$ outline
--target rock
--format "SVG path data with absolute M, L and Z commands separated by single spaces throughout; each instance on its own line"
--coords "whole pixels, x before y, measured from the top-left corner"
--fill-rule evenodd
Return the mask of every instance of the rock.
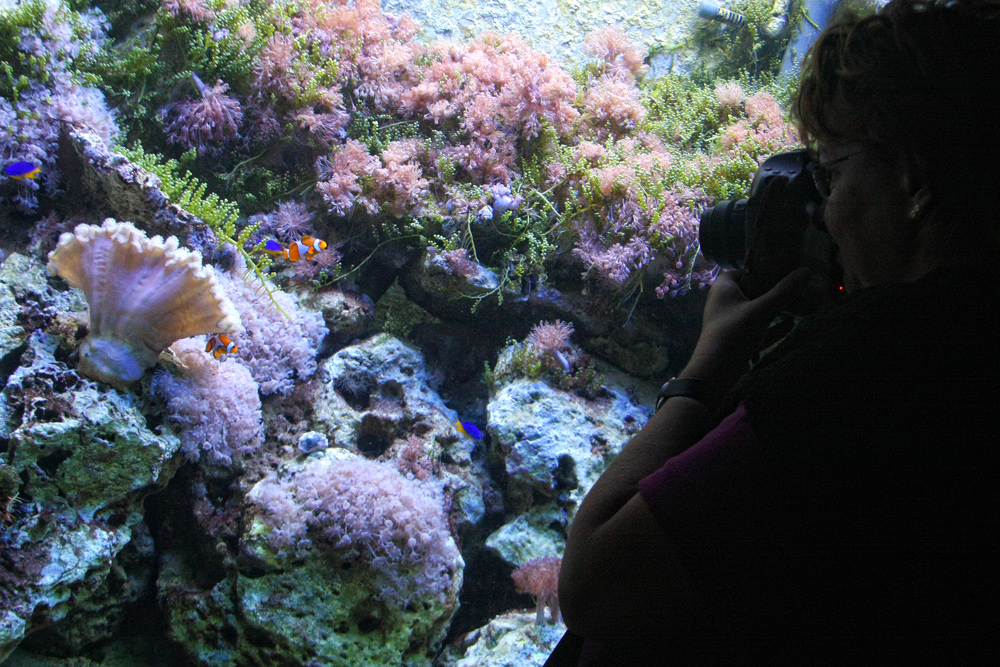
M 114 568 L 119 554 L 132 539 L 142 518 L 142 501 L 149 492 L 166 485 L 176 468 L 179 440 L 171 434 L 150 432 L 133 394 L 119 393 L 83 379 L 54 356 L 57 339 L 37 331 L 30 336 L 19 366 L 11 375 L 0 397 L 1 432 L 8 440 L 8 463 L 23 480 L 18 494 L 24 499 L 18 519 L 5 528 L 5 573 L 0 579 L 0 597 L 5 613 L 0 632 L 0 660 L 7 656 L 25 636 L 42 627 L 53 626 L 52 632 L 75 611 L 85 608 L 90 616 L 115 615 L 136 592 L 107 596 L 110 587 L 106 585 Z M 115 624 L 114 620 L 100 621 L 93 618 L 86 623 L 67 623 L 67 645 L 79 646 L 105 638 Z
M 458 650 L 451 649 L 441 662 L 441 667 L 541 667 L 566 631 L 566 626 L 561 623 L 544 623 L 540 625 L 535 623 L 535 613 L 509 612 L 495 618 L 484 626 L 467 634 Z
M 495 531 L 486 540 L 486 547 L 497 553 L 501 559 L 513 566 L 519 566 L 532 559 L 553 556 L 561 556 L 565 547 L 565 539 L 566 515 L 564 511 L 548 506 L 529 510 Z
M 425 39 L 472 40 L 485 31 L 518 34 L 537 49 L 560 61 L 567 67 L 584 64 L 589 59 L 583 52 L 584 39 L 587 34 L 609 25 L 619 26 L 628 33 L 637 47 L 647 50 L 666 44 L 682 44 L 689 38 L 698 22 L 698 0 L 545 0 L 535 3 L 521 3 L 509 0 L 382 0 L 382 8 L 386 13 L 408 14 L 422 25 Z M 695 65 L 695 48 L 681 49 L 674 58 L 665 55 L 652 58 L 653 74 L 668 70 L 672 64 L 678 69 L 689 69 Z
M 648 420 L 648 410 L 635 405 L 621 393 L 610 391 L 611 398 L 589 401 L 573 394 L 556 389 L 541 381 L 514 380 L 494 393 L 488 407 L 490 432 L 495 455 L 502 461 L 507 477 L 506 497 L 510 508 L 519 513 L 548 502 L 565 509 L 568 522 L 582 499 L 600 474 L 621 448 Z

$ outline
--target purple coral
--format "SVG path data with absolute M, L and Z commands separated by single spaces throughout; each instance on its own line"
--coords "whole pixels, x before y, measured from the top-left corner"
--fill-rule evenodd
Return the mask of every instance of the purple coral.
M 573 324 L 557 320 L 553 322 L 544 321 L 535 325 L 529 334 L 528 341 L 535 349 L 544 352 L 554 352 L 565 348 L 569 343 L 570 337 L 574 332 Z
M 211 87 L 205 85 L 196 74 L 192 73 L 192 77 L 201 95 L 201 99 L 168 105 L 161 110 L 161 116 L 170 119 L 164 127 L 169 142 L 178 144 L 187 149 L 195 149 L 200 153 L 216 150 L 227 140 L 238 136 L 238 130 L 243 119 L 243 113 L 238 100 L 225 94 L 229 86 L 220 79 Z
M 179 431 L 182 449 L 189 461 L 198 461 L 203 455 L 211 462 L 230 466 L 233 462 L 233 458 L 260 445 L 263 440 L 263 431 L 261 407 L 257 384 L 246 367 L 234 359 L 221 363 L 204 351 L 204 344 L 200 339 L 188 338 L 174 344 L 171 349 L 184 368 L 177 376 L 161 370 L 153 376 L 152 392 L 165 399 L 168 421 Z
M 551 355 L 565 372 L 570 373 L 572 369 L 570 362 L 561 350 L 569 346 L 570 337 L 574 331 L 573 324 L 557 320 L 553 322 L 544 321 L 535 325 L 529 334 L 527 341 L 533 348 L 542 353 Z
M 299 307 L 296 297 L 284 292 L 275 292 L 273 296 L 281 311 L 268 295 L 260 292 L 259 284 L 250 284 L 241 277 L 246 270 L 241 258 L 232 272 L 219 272 L 217 276 L 237 310 L 246 330 L 240 341 L 241 358 L 259 384 L 262 396 L 277 393 L 288 395 L 294 388 L 296 380 L 305 380 L 316 371 L 319 348 L 328 331 L 321 313 Z
M 405 478 L 392 464 L 359 459 L 345 460 L 328 455 L 313 458 L 293 476 L 271 474 L 257 485 L 247 497 L 262 510 L 260 519 L 269 529 L 268 542 L 281 558 L 303 557 L 315 548 L 332 551 L 349 562 L 364 563 L 374 571 L 379 597 L 404 608 L 413 599 L 445 602 L 460 572 L 462 560 L 449 531 L 441 497 L 435 485 Z

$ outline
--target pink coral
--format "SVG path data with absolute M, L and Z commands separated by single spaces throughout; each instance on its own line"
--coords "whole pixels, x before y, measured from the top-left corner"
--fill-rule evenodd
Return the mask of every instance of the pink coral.
M 548 606 L 551 621 L 556 622 L 559 618 L 558 580 L 561 563 L 561 557 L 542 557 L 529 560 L 516 569 L 511 575 L 518 593 L 529 594 L 536 600 L 536 624 L 542 624 L 544 620 L 544 611 Z
M 553 322 L 540 322 L 533 327 L 528 337 L 528 342 L 536 349 L 542 352 L 556 352 L 566 347 L 569 343 L 570 337 L 574 332 L 573 324 L 557 320 Z
M 517 138 L 529 140 L 538 136 L 544 123 L 552 126 L 558 135 L 567 136 L 580 113 L 575 109 L 576 86 L 570 75 L 515 36 L 486 32 L 471 44 L 438 43 L 432 49 L 433 60 L 419 72 L 414 84 L 402 95 L 400 108 L 404 114 L 418 117 L 442 125 L 454 118 L 466 136 L 454 136 L 452 145 L 444 147 L 443 154 L 461 167 L 476 182 L 509 182 L 514 176 Z
M 361 204 L 372 214 L 379 213 L 379 203 L 366 194 L 363 182 L 373 178 L 382 165 L 378 159 L 370 154 L 364 144 L 351 138 L 330 157 L 320 158 L 316 165 L 319 178 L 316 188 L 329 207 L 330 211 L 340 215 L 345 215 L 351 211 L 356 204 Z
M 161 116 L 170 119 L 164 127 L 169 142 L 178 144 L 187 149 L 195 148 L 199 153 L 219 149 L 222 143 L 237 136 L 239 127 L 244 116 L 238 100 L 225 94 L 229 86 L 220 79 L 211 87 L 205 85 L 196 74 L 192 73 L 192 77 L 201 95 L 199 100 L 185 102 L 169 105 L 161 110 Z
M 588 122 L 595 130 L 600 141 L 610 136 L 616 138 L 626 135 L 636 129 L 645 119 L 646 111 L 640 100 L 639 90 L 632 81 L 619 74 L 603 76 L 587 88 L 583 101 L 584 114 Z
M 714 89 L 714 93 L 719 104 L 737 110 L 744 101 L 746 97 L 743 88 L 736 81 L 718 82 Z
M 307 132 L 310 138 L 315 141 L 318 146 L 324 149 L 330 149 L 344 134 L 344 130 L 350 119 L 349 114 L 342 109 L 336 108 L 331 112 L 323 112 L 317 113 L 313 107 L 305 107 L 293 113 L 296 124 Z
M 634 46 L 627 34 L 620 28 L 616 26 L 607 26 L 586 35 L 584 45 L 584 52 L 604 61 L 604 71 L 626 73 L 633 77 L 643 75 L 649 69 L 644 63 L 645 54 Z
M 380 201 L 384 203 L 387 212 L 393 215 L 400 216 L 411 212 L 428 192 L 429 182 L 424 176 L 419 161 L 421 142 L 416 139 L 406 139 L 391 142 L 384 150 L 381 157 L 385 167 L 378 170 L 376 181 Z
M 752 142 L 751 149 L 758 153 L 767 154 L 792 147 L 798 143 L 797 133 L 792 125 L 785 121 L 783 113 L 776 99 L 768 93 L 762 91 L 745 100 L 746 117 L 723 129 L 720 139 L 721 145 L 732 154 Z

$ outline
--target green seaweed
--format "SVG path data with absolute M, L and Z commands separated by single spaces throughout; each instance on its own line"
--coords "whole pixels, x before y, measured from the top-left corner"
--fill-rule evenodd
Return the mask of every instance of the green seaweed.
M 269 285 L 264 273 L 272 261 L 270 256 L 262 251 L 266 241 L 260 240 L 247 251 L 247 246 L 261 226 L 260 222 L 247 224 L 237 234 L 237 223 L 239 219 L 239 211 L 235 203 L 223 199 L 212 193 L 207 193 L 207 184 L 200 181 L 188 171 L 181 172 L 179 161 L 144 152 L 141 144 L 137 143 L 132 148 L 119 146 L 118 150 L 130 160 L 161 180 L 160 188 L 170 200 L 184 210 L 201 219 L 212 230 L 220 245 L 232 244 L 246 261 L 247 272 L 254 274 L 278 310 L 288 317 L 274 298 L 274 289 Z

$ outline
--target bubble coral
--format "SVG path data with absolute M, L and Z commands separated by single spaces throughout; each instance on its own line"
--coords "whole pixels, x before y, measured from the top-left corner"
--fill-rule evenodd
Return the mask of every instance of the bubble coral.
M 107 218 L 101 226 L 82 224 L 61 236 L 58 246 L 49 256 L 48 270 L 65 278 L 70 285 L 83 290 L 90 308 L 90 332 L 80 345 L 78 373 L 125 390 L 157 362 L 159 354 L 174 341 L 191 336 L 222 331 L 236 337 L 242 330 L 239 315 L 219 284 L 211 266 L 202 266 L 200 254 L 180 247 L 176 237 L 150 239 L 130 223 Z

